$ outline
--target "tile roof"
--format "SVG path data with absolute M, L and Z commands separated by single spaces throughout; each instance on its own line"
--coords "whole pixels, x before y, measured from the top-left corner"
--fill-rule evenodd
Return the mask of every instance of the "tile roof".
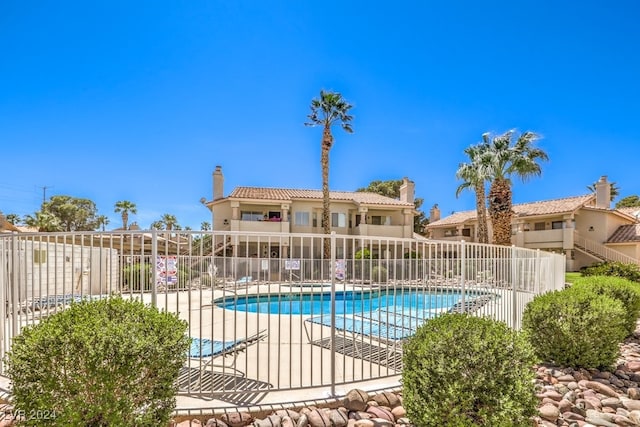
M 322 200 L 322 190 L 294 189 L 268 188 L 259 187 L 236 187 L 227 198 L 246 199 L 281 200 L 283 201 L 300 200 Z M 380 195 L 375 193 L 365 192 L 330 191 L 330 196 L 331 200 L 342 201 L 348 201 L 360 204 L 370 204 L 394 206 L 409 207 L 414 208 L 413 204 Z
M 618 208 L 617 210 L 623 213 L 634 217 L 639 220 L 640 220 L 640 207 L 627 207 L 623 208 Z
M 636 242 L 640 242 L 640 224 L 629 224 L 620 226 L 609 238 L 606 243 L 619 243 Z
M 557 214 L 572 212 L 593 200 L 595 196 L 591 194 L 587 195 L 540 201 L 512 205 L 515 217 L 522 217 Z M 458 224 L 476 220 L 477 215 L 475 210 L 458 212 L 434 222 L 430 223 L 427 227 L 434 227 Z

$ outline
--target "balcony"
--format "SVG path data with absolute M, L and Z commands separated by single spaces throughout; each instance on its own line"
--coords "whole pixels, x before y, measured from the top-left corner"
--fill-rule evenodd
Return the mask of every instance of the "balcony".
M 401 238 L 412 237 L 413 226 L 393 225 L 383 225 L 361 224 L 352 229 L 352 234 L 356 235 L 367 236 L 386 237 Z
M 231 220 L 231 231 L 248 232 L 275 233 L 288 233 L 289 231 L 290 223 L 284 221 L 266 220 L 262 221 L 246 220 Z

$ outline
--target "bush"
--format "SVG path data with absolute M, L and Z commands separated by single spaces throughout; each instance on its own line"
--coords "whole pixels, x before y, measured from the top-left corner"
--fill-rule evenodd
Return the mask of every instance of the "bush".
M 356 260 L 365 259 L 371 259 L 371 251 L 367 248 L 362 248 L 356 252 L 355 257 Z
M 408 416 L 417 427 L 437 426 L 529 426 L 537 404 L 534 389 L 534 373 L 531 367 L 535 362 L 532 348 L 520 333 L 512 330 L 502 322 L 460 314 L 445 314 L 422 325 L 404 347 L 402 379 L 403 383 L 404 404 Z
M 581 274 L 584 276 L 614 276 L 623 278 L 640 283 L 640 266 L 633 264 L 629 264 L 618 262 L 602 262 L 604 263 L 599 263 L 592 266 L 581 269 Z
M 634 334 L 636 328 L 638 319 L 640 315 L 640 285 L 625 278 L 604 276 L 589 276 L 575 279 L 572 285 L 571 289 L 585 289 L 590 290 L 598 295 L 604 295 L 620 301 L 626 312 L 626 319 L 625 323 L 628 335 Z
M 383 266 L 376 266 L 372 269 L 371 280 L 378 283 L 386 283 L 388 280 L 388 274 L 387 269 Z
M 576 288 L 552 292 L 535 297 L 526 307 L 523 314 L 523 329 L 534 346 L 537 355 L 544 361 L 564 366 L 591 368 L 610 368 L 616 361 L 619 351 L 619 344 L 626 335 L 626 312 L 621 302 L 607 296 L 599 296 L 589 290 Z
M 151 265 L 147 263 L 141 265 L 140 263 L 132 263 L 134 264 L 125 265 L 122 269 L 122 284 L 131 291 L 151 291 L 153 285 L 152 280 L 152 276 Z
M 163 313 L 140 302 L 114 297 L 97 301 L 85 301 L 73 304 L 67 309 L 51 316 L 38 324 L 25 327 L 20 335 L 15 338 L 6 358 L 8 376 L 12 380 L 14 405 L 26 414 L 48 413 L 48 419 L 36 418 L 27 421 L 29 426 L 155 426 L 166 425 L 175 405 L 176 381 L 179 371 L 185 360 L 191 340 L 185 334 L 188 325 L 174 315 Z

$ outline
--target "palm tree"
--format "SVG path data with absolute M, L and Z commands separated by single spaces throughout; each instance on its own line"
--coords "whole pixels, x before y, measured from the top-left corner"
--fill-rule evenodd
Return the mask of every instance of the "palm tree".
M 97 226 L 102 228 L 102 231 L 106 231 L 105 230 L 106 225 L 108 225 L 110 221 L 105 215 L 100 215 L 96 218 L 96 222 Z
M 177 220 L 175 216 L 170 214 L 164 214 L 161 219 L 160 221 L 164 224 L 166 230 L 170 231 L 174 229 L 175 228 L 179 227 L 178 224 Z
M 5 216 L 6 220 L 10 223 L 14 225 L 19 225 L 21 221 L 20 215 L 11 213 Z
M 150 224 L 150 229 L 155 230 L 163 230 L 164 228 L 164 223 L 160 220 L 156 220 L 158 221 L 155 221 Z
M 137 208 L 135 204 L 129 201 L 123 200 L 125 201 L 119 201 L 115 203 L 115 207 L 114 212 L 117 213 L 121 213 L 122 221 L 124 230 L 128 229 L 127 227 L 128 223 L 129 213 L 136 214 L 137 212 Z
M 51 232 L 64 231 L 64 228 L 60 221 L 58 217 L 48 212 L 44 211 L 37 211 L 34 216 L 30 215 L 26 215 L 24 219 L 24 223 L 28 226 L 37 228 L 39 232 Z
M 331 131 L 331 127 L 334 123 L 338 122 L 346 133 L 352 133 L 351 121 L 353 117 L 347 113 L 353 107 L 344 99 L 340 93 L 321 90 L 319 98 L 315 98 L 310 102 L 311 113 L 307 116 L 310 121 L 305 123 L 306 126 L 323 126 L 323 131 L 321 145 L 322 190 L 323 198 L 322 222 L 325 235 L 331 233 L 330 216 L 329 170 L 329 153 L 334 141 Z M 330 243 L 329 239 L 324 239 L 324 255 L 325 259 L 330 257 Z
M 481 163 L 482 154 L 489 148 L 488 134 L 483 134 L 483 143 L 470 146 L 463 151 L 469 158 L 469 163 L 461 163 L 456 173 L 457 178 L 464 181 L 456 190 L 456 196 L 457 198 L 464 189 L 471 189 L 475 192 L 476 200 L 476 207 L 478 222 L 478 229 L 477 231 L 479 243 L 488 243 L 487 209 L 486 204 L 486 198 L 485 183 L 488 179 L 487 170 Z
M 539 162 L 548 160 L 548 155 L 541 149 L 534 147 L 535 141 L 539 139 L 539 135 L 530 131 L 524 132 L 513 141 L 515 131 L 511 130 L 501 135 L 491 138 L 488 149 L 481 156 L 480 161 L 486 169 L 491 181 L 488 200 L 489 204 L 489 213 L 493 227 L 493 243 L 501 245 L 511 245 L 512 196 L 511 181 L 510 176 L 515 175 L 524 181 L 533 176 L 539 176 L 542 172 Z
M 205 221 L 204 220 L 201 224 L 201 230 L 203 231 L 207 231 L 211 230 L 211 224 L 209 222 Z

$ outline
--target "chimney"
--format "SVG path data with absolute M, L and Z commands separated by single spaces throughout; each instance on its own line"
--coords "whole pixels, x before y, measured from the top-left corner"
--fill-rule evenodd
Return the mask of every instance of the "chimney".
M 595 185 L 596 193 L 596 207 L 606 209 L 610 209 L 611 197 L 611 184 L 607 180 L 607 176 L 602 176 Z
M 400 201 L 409 203 L 414 204 L 415 194 L 415 184 L 412 180 L 411 182 L 407 177 L 403 177 L 403 182 L 399 189 L 400 195 Z
M 213 174 L 213 200 L 217 200 L 224 197 L 224 178 L 222 173 L 221 166 L 217 165 Z
M 434 204 L 432 208 L 430 209 L 430 213 L 429 222 L 433 222 L 438 221 L 441 217 L 441 213 L 439 208 L 437 204 Z

